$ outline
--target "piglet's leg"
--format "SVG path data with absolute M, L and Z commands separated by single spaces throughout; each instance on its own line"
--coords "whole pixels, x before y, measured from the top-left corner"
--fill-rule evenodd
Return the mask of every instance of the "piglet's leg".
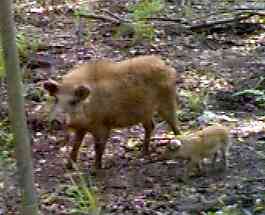
M 221 151 L 223 165 L 223 169 L 226 170 L 228 166 L 227 153 L 225 148 L 224 147 Z
M 212 159 L 211 167 L 212 169 L 216 168 L 216 165 L 218 156 L 218 152 L 215 152 Z
M 189 160 L 185 173 L 185 177 L 187 178 L 191 175 L 201 175 L 202 171 L 202 166 L 200 162 L 200 160 L 196 160 L 190 159 L 192 160 Z

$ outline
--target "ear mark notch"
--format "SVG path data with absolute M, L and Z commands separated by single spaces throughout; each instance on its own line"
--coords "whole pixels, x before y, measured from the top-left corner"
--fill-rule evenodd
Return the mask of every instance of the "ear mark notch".
M 89 86 L 85 85 L 81 85 L 77 87 L 76 87 L 74 91 L 74 94 L 78 99 L 79 100 L 81 101 L 86 99 L 90 93 L 90 89 Z
M 46 81 L 43 83 L 43 88 L 47 91 L 48 91 L 51 96 L 53 96 L 58 92 L 59 88 L 59 83 L 53 80 L 50 79 Z

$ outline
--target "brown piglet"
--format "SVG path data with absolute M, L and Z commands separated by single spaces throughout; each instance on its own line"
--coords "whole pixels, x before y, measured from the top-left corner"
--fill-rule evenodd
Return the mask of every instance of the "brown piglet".
M 203 129 L 198 131 L 191 134 L 184 135 L 180 135 L 176 140 L 168 144 L 165 153 L 163 154 L 163 158 L 170 159 L 180 158 L 189 160 L 188 166 L 185 171 L 185 177 L 187 177 L 192 170 L 197 169 L 198 173 L 200 173 L 202 169 L 201 163 L 204 158 L 208 158 L 212 159 L 212 167 L 215 167 L 217 158 L 219 152 L 221 153 L 222 157 L 223 166 L 226 168 L 228 164 L 227 158 L 229 147 L 231 144 L 231 140 L 230 133 L 228 128 L 222 125 L 217 124 L 215 125 L 209 126 Z

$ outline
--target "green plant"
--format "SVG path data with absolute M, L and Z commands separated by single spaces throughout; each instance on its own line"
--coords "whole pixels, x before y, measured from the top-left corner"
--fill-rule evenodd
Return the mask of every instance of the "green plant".
M 135 23 L 134 26 L 135 31 L 137 39 L 140 37 L 141 38 L 143 38 L 151 40 L 154 38 L 154 29 L 151 25 L 146 23 L 147 22 L 141 21 L 139 21 Z
M 161 11 L 162 10 L 164 6 L 164 2 L 161 0 L 141 0 L 135 5 L 133 5 L 129 7 L 129 9 L 132 13 L 132 24 L 134 28 L 136 37 L 136 39 L 142 38 L 149 39 L 153 39 L 155 31 L 154 27 L 149 23 L 147 22 L 146 18 L 150 17 L 156 13 Z
M 26 93 L 25 98 L 31 100 L 38 102 L 40 102 L 44 100 L 44 92 L 42 88 L 40 87 L 38 87 L 34 86 L 34 87 L 31 85 L 27 85 L 25 88 Z
M 13 134 L 11 133 L 10 128 L 7 122 L 8 121 L 0 121 L 0 149 L 1 147 L 0 154 L 0 161 L 5 161 L 9 160 L 10 156 L 10 154 L 14 151 L 14 147 L 15 147 Z
M 18 32 L 16 36 L 16 44 L 20 58 L 22 61 L 28 58 L 30 54 L 31 53 L 38 49 L 38 48 L 40 44 L 38 39 L 33 37 L 34 38 L 30 39 L 24 33 Z
M 0 80 L 4 75 L 4 64 L 3 53 L 1 47 L 0 48 Z
M 164 6 L 164 5 L 163 1 L 159 0 L 140 0 L 137 4 L 129 7 L 130 8 L 128 9 L 133 11 L 133 18 L 136 20 L 140 20 L 138 19 L 149 17 L 154 14 L 162 10 Z
M 264 108 L 265 106 L 265 92 L 264 90 L 254 89 L 248 89 L 246 90 L 240 91 L 233 94 L 233 97 L 250 97 L 254 99 L 255 103 L 258 107 L 260 107 Z
M 183 11 L 182 9 L 183 16 L 185 16 L 187 18 L 192 18 L 193 12 L 193 11 L 190 1 L 187 1 L 190 3 L 188 5 L 184 5 L 183 7 Z
M 243 213 L 239 211 L 241 210 L 237 208 L 239 207 L 231 206 L 226 206 L 224 207 L 220 210 L 216 212 L 207 212 L 207 215 L 243 215 Z
M 84 2 L 80 4 L 79 5 L 78 7 L 74 9 L 74 14 L 73 12 L 75 23 L 76 27 L 77 25 L 78 31 L 78 42 L 80 39 L 84 39 L 85 36 L 87 40 L 90 36 L 89 29 L 88 31 L 83 29 L 81 19 L 82 16 L 86 16 L 90 14 L 91 14 L 91 9 L 87 3 L 88 2 Z M 88 29 L 92 27 L 91 26 L 92 22 L 86 22 L 86 26 Z
M 37 50 L 40 45 L 39 40 L 35 38 L 29 39 L 24 33 L 18 32 L 16 35 L 16 44 L 17 48 L 20 58 L 21 61 L 24 62 L 28 59 L 29 55 L 36 50 Z M 4 75 L 4 65 L 3 52 L 1 46 L 0 49 L 0 77 L 1 79 Z
M 70 198 L 70 200 L 74 203 L 75 207 L 75 208 L 71 210 L 71 213 L 76 214 L 83 214 L 100 215 L 101 213 L 101 208 L 98 201 L 96 193 L 96 188 L 91 185 L 91 182 L 89 187 L 84 178 L 84 176 L 80 175 L 79 174 L 78 180 L 79 182 L 70 175 L 70 179 L 72 184 L 67 187 L 66 193 Z
M 195 118 L 202 113 L 206 106 L 207 106 L 207 102 L 208 92 L 204 90 L 200 92 L 194 92 L 186 90 L 184 90 L 179 93 L 179 96 L 181 96 L 184 103 L 184 107 L 181 111 L 177 111 L 176 114 L 178 119 L 182 121 L 187 121 L 191 120 Z
M 253 96 L 257 97 L 264 96 L 264 92 L 262 90 L 248 89 L 246 90 L 240 91 L 233 94 L 233 96 Z
M 74 16 L 77 17 L 78 20 L 81 16 L 84 16 L 90 13 L 91 11 L 83 5 L 81 5 L 81 6 L 75 9 L 74 12 Z
M 203 92 L 199 93 L 197 93 L 189 91 L 188 91 L 183 95 L 185 96 L 187 100 L 187 104 L 188 108 L 191 112 L 198 113 L 202 112 L 204 108 L 205 104 L 206 94 L 205 96 Z
M 37 3 L 41 5 L 45 5 L 45 0 L 37 0 Z

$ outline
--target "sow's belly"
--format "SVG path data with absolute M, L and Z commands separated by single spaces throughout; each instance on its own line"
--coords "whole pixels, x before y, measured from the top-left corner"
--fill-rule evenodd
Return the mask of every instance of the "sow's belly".
M 145 114 L 144 112 L 140 112 L 128 111 L 130 112 L 125 112 L 121 113 L 118 115 L 114 114 L 111 116 L 106 117 L 103 122 L 105 126 L 107 126 L 111 128 L 119 128 L 131 126 L 144 122 L 148 117 L 146 117 L 150 114 Z
M 150 114 L 140 111 L 137 112 L 133 111 L 124 111 L 117 113 L 113 112 L 110 114 L 102 114 L 104 113 L 99 114 L 99 115 L 95 113 L 88 116 L 81 115 L 75 116 L 67 116 L 66 124 L 67 128 L 74 129 L 74 130 L 78 129 L 93 130 L 98 127 L 105 126 L 103 127 L 114 128 L 119 128 L 131 126 L 135 125 L 142 122 L 146 121 L 146 119 L 149 119 Z

